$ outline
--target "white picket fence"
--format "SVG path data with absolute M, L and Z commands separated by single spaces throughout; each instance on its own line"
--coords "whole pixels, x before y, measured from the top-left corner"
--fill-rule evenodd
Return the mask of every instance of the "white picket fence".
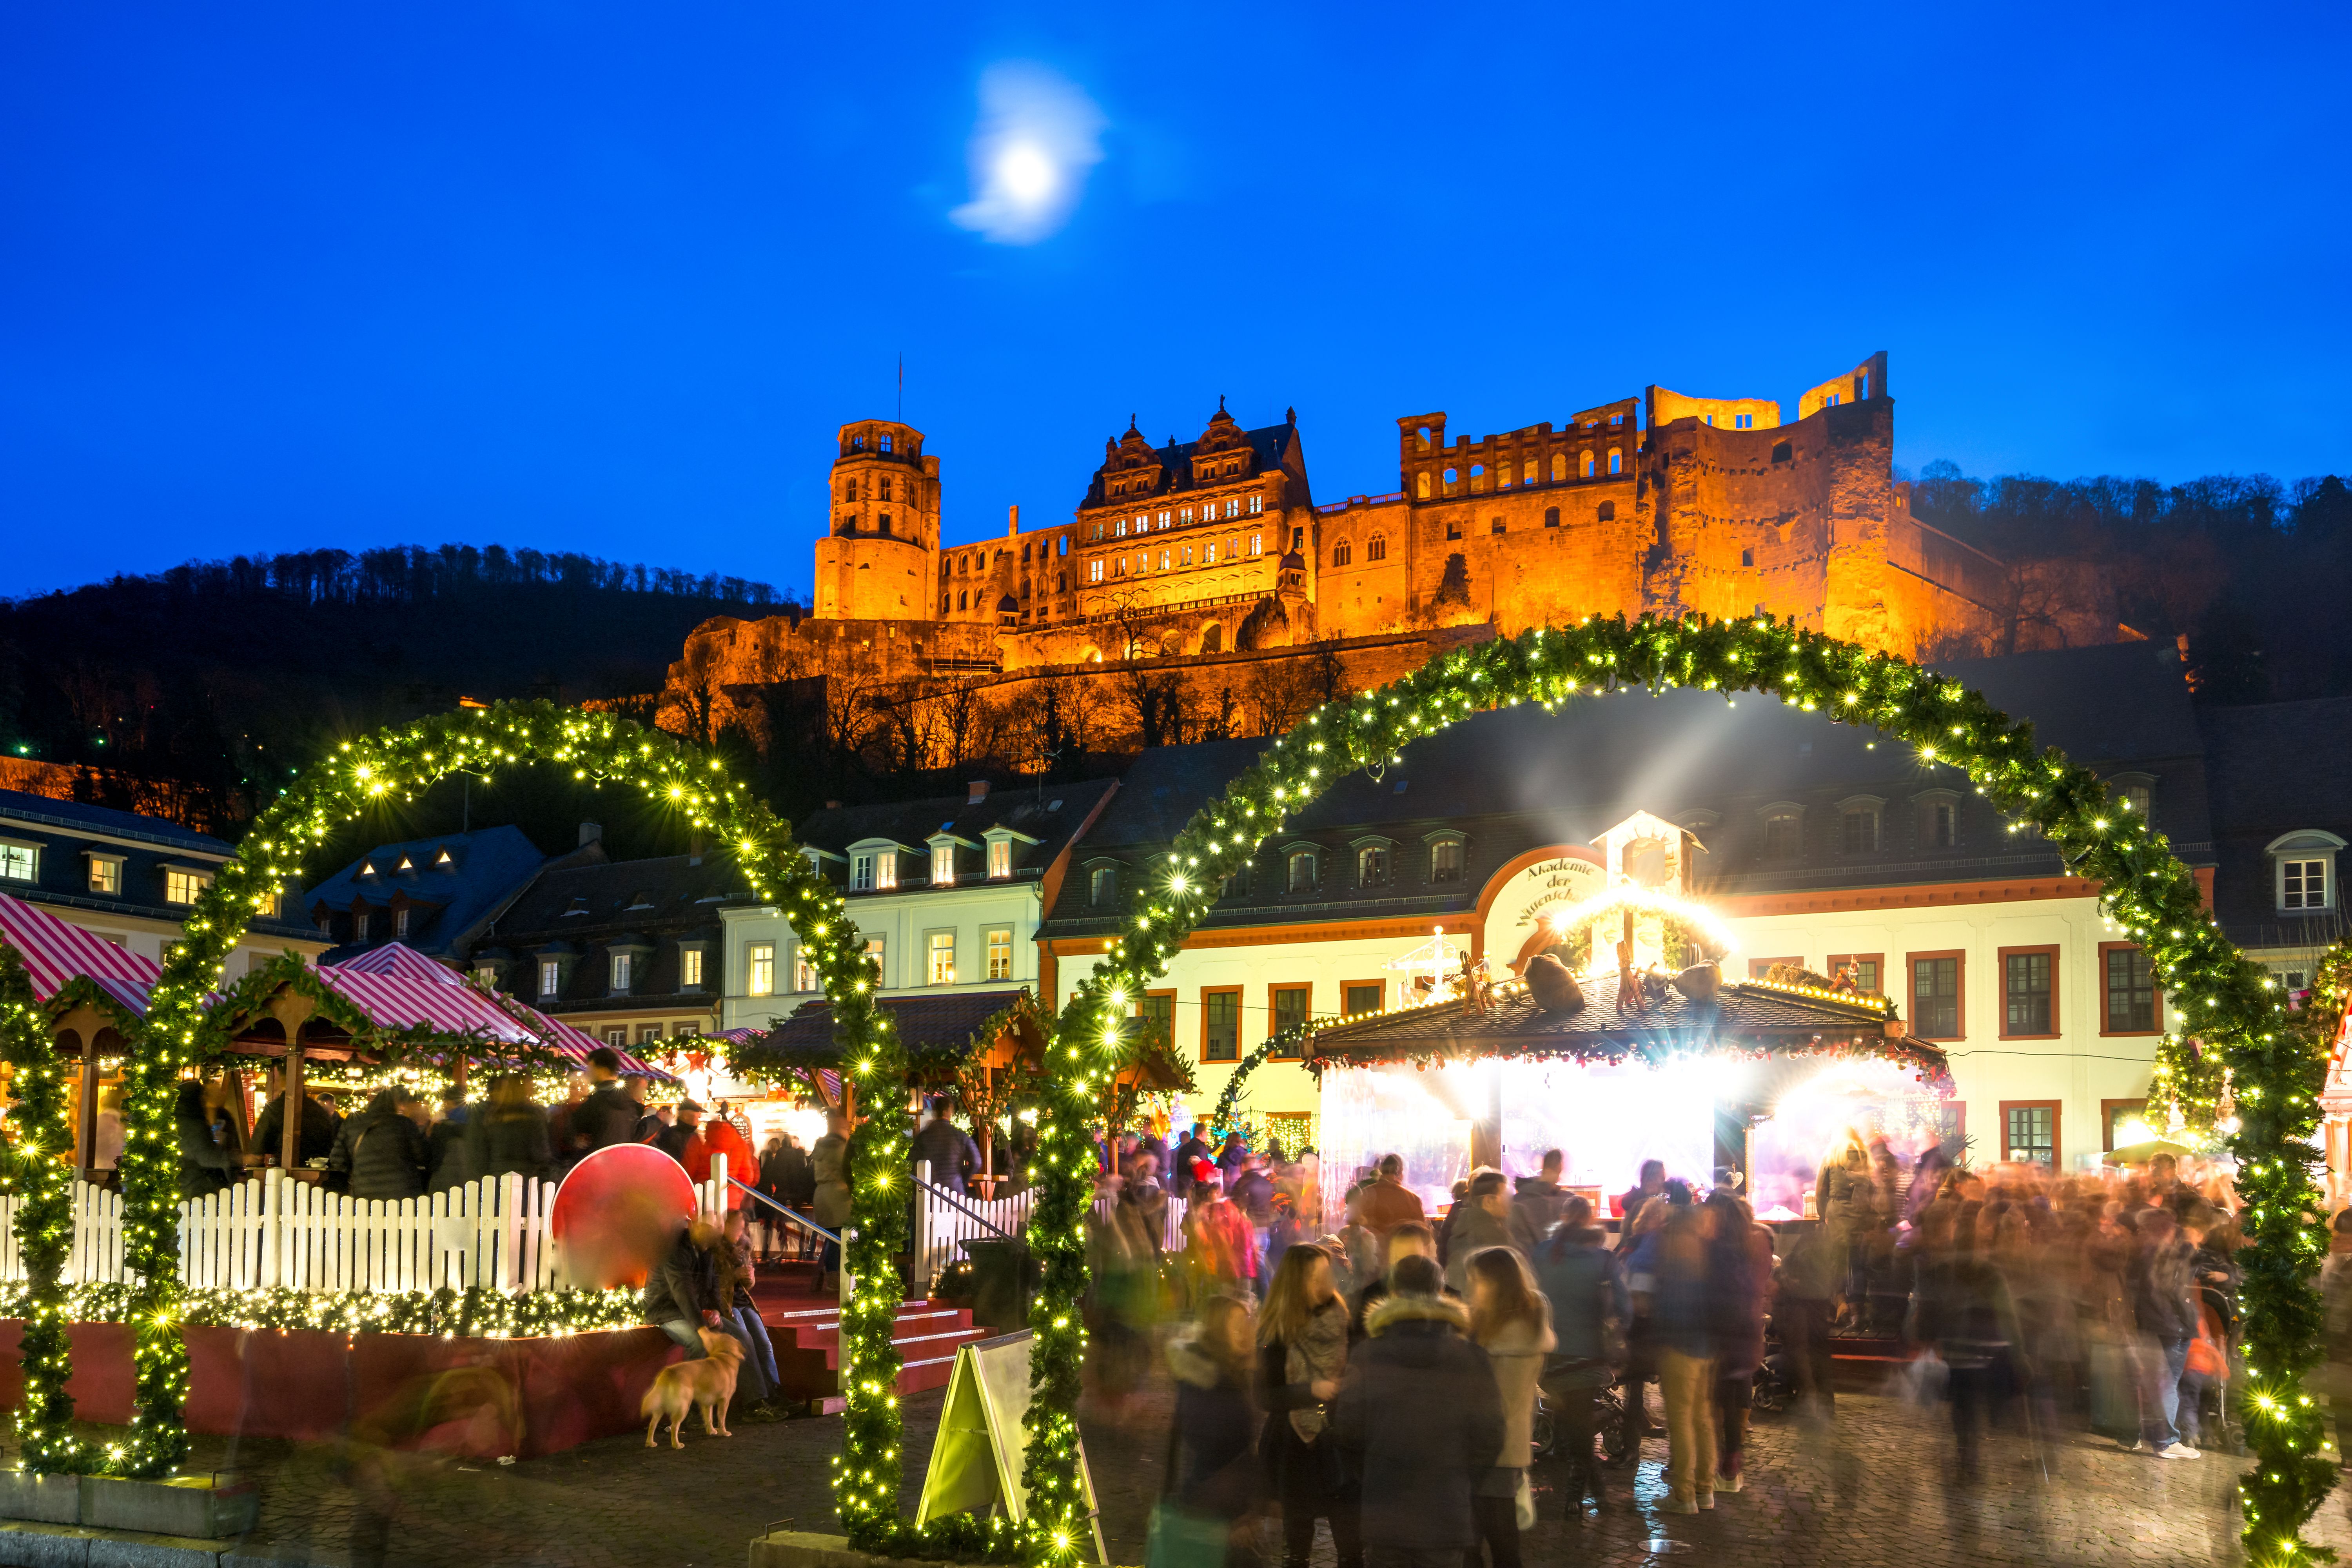
M 919 1295 L 926 1295 L 940 1273 L 962 1254 L 966 1242 L 1024 1236 L 1035 1205 L 1036 1189 L 1032 1187 L 999 1199 L 986 1200 L 945 1194 L 930 1183 L 929 1161 L 915 1163 L 917 1201 L 912 1263 L 912 1290 Z M 1180 1251 L 1184 1244 L 1183 1222 L 1187 1205 L 1172 1197 L 1164 1206 L 1163 1251 Z M 1097 1220 L 1108 1221 L 1115 1199 L 1101 1196 L 1093 1206 Z
M 287 1288 L 317 1292 L 403 1291 L 479 1286 L 511 1293 L 558 1288 L 570 1283 L 551 1226 L 557 1184 L 511 1173 L 404 1200 L 357 1200 L 270 1170 L 223 1190 L 179 1204 L 180 1276 L 188 1288 Z M 82 1182 L 76 1185 L 74 1242 L 64 1276 L 69 1284 L 133 1282 L 123 1263 L 121 1194 Z M 17 1197 L 0 1195 L 0 1279 L 25 1278 L 14 1227 Z M 717 1155 L 709 1180 L 697 1191 L 700 1206 L 715 1213 L 726 1201 L 726 1156 Z

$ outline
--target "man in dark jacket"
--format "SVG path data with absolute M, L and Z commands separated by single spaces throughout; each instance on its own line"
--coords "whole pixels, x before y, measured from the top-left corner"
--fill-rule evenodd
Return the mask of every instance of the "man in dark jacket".
M 416 1196 L 426 1191 L 427 1143 L 419 1121 L 425 1110 L 422 1098 L 409 1090 L 388 1088 L 376 1092 L 362 1113 L 341 1125 L 329 1162 L 329 1172 L 345 1178 L 345 1191 L 355 1199 L 393 1200 Z
M 651 1138 L 653 1145 L 684 1164 L 688 1148 L 704 1114 L 704 1108 L 689 1100 L 681 1101 L 676 1108 L 671 1121 Z
M 1472 1504 L 1475 1482 L 1502 1454 L 1506 1426 L 1499 1391 L 1486 1352 L 1467 1338 L 1467 1309 L 1444 1294 L 1442 1274 L 1433 1259 L 1415 1256 L 1401 1259 L 1391 1270 L 1389 1296 L 1368 1317 L 1369 1338 L 1351 1356 L 1349 1374 L 1331 1410 L 1331 1427 L 1339 1445 L 1360 1457 L 1362 1531 L 1370 1568 L 1458 1568 L 1465 1552 L 1477 1543 Z
M 637 1126 L 644 1114 L 644 1107 L 627 1095 L 619 1075 L 619 1057 L 611 1047 L 599 1047 L 588 1056 L 591 1093 L 572 1110 L 567 1128 L 573 1147 L 565 1152 L 577 1155 L 635 1140 Z
M 981 1173 L 980 1152 L 972 1139 L 949 1117 L 948 1101 L 942 1096 L 929 1102 L 932 1118 L 917 1131 L 911 1141 L 910 1162 L 915 1165 L 929 1164 L 929 1182 L 953 1194 L 961 1194 L 969 1193 L 969 1178 Z
M 1602 1476 L 1595 1451 L 1600 1415 L 1599 1400 L 1623 1358 L 1625 1327 L 1630 1316 L 1629 1294 L 1620 1260 L 1607 1248 L 1605 1233 L 1593 1226 L 1591 1204 L 1580 1194 L 1566 1199 L 1561 1220 L 1538 1247 L 1531 1259 L 1538 1285 L 1550 1304 L 1556 1346 L 1541 1379 L 1546 1401 L 1556 1415 L 1559 1447 L 1569 1467 L 1563 1490 L 1571 1520 L 1582 1517 L 1585 1496 L 1602 1500 Z
M 2168 1458 L 2196 1458 L 2200 1452 L 2182 1441 L 2176 1424 L 2180 1384 L 2190 1341 L 2196 1337 L 2200 1321 L 2192 1267 L 2193 1248 L 2179 1234 L 2172 1211 L 2158 1206 L 2139 1211 L 2136 1217 L 2138 1245 L 2126 1279 L 2131 1304 L 2143 1343 L 2139 1346 L 2141 1430 L 2139 1444 Z
M 665 1259 L 650 1273 L 643 1298 L 643 1309 L 648 1321 L 660 1328 L 685 1350 L 687 1360 L 703 1359 L 707 1352 L 699 1338 L 700 1329 L 725 1330 L 717 1252 L 719 1232 L 699 1214 L 679 1232 Z
M 247 1156 L 223 1143 L 214 1133 L 210 1111 L 206 1105 L 205 1085 L 190 1079 L 180 1082 L 174 1117 L 180 1160 L 179 1194 L 184 1198 L 209 1194 L 235 1183 L 247 1161 Z
M 340 1121 L 325 1105 L 307 1092 L 302 1098 L 297 1165 L 307 1165 L 311 1160 L 323 1160 L 331 1153 Z M 256 1125 L 253 1147 L 274 1162 L 281 1152 L 287 1099 L 283 1091 L 268 1101 Z
M 1517 1178 L 1508 1221 L 1512 1242 L 1524 1254 L 1532 1255 L 1541 1242 L 1560 1221 L 1568 1196 L 1559 1183 L 1564 1169 L 1564 1152 L 1554 1148 L 1544 1152 L 1539 1174 Z

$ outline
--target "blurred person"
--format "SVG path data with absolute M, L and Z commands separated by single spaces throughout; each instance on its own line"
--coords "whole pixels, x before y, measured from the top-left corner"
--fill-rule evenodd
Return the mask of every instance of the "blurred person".
M 606 1047 L 593 1049 L 588 1057 L 589 1092 L 572 1108 L 567 1125 L 572 1148 L 566 1152 L 585 1154 L 614 1144 L 636 1141 L 638 1124 L 645 1115 L 642 1104 L 631 1096 L 619 1075 L 620 1058 L 613 1048 Z
M 640 1303 L 648 1323 L 659 1328 L 685 1351 L 685 1360 L 700 1360 L 708 1353 L 698 1335 L 701 1328 L 734 1333 L 724 1310 L 719 1265 L 719 1227 L 709 1215 L 698 1212 L 677 1231 L 662 1260 L 650 1270 Z
M 1643 1238 L 1628 1265 L 1638 1316 L 1642 1298 L 1646 1295 L 1666 1416 L 1669 1447 L 1667 1512 L 1687 1514 L 1714 1507 L 1717 1431 L 1713 1396 L 1716 1361 L 1707 1287 L 1715 1212 L 1696 1206 L 1675 1212 L 1651 1237 Z
M 1227 1194 L 1238 1205 L 1253 1226 L 1262 1228 L 1270 1224 L 1273 1216 L 1274 1184 L 1266 1173 L 1265 1156 L 1245 1156 L 1242 1163 L 1229 1178 Z
M 1838 1262 L 1832 1244 L 1816 1226 L 1799 1228 L 1779 1263 L 1774 1280 L 1772 1329 L 1788 1358 L 1801 1417 L 1816 1420 L 1833 1419 L 1835 1404 L 1831 1326 L 1833 1319 Z
M 685 1165 L 689 1146 L 695 1140 L 706 1112 L 704 1107 L 690 1100 L 681 1100 L 675 1107 L 664 1106 L 656 1112 L 656 1129 L 647 1137 L 642 1139 Z
M 1569 1517 L 1581 1522 L 1588 1495 L 1597 1505 L 1605 1501 L 1595 1444 L 1599 1430 L 1599 1401 L 1622 1359 L 1630 1302 L 1620 1261 L 1606 1247 L 1606 1234 L 1593 1225 L 1591 1203 L 1579 1194 L 1567 1198 L 1560 1220 L 1532 1258 L 1538 1282 L 1548 1301 L 1557 1343 L 1540 1384 L 1556 1419 L 1557 1448 L 1568 1466 L 1563 1486 Z
M 374 1094 L 361 1115 L 343 1123 L 330 1156 L 329 1171 L 344 1178 L 343 1190 L 355 1199 L 389 1200 L 419 1196 L 425 1191 L 427 1143 L 418 1122 L 425 1108 L 422 1098 L 407 1089 L 386 1088 Z
M 469 1115 L 465 1125 L 465 1161 L 470 1178 L 491 1182 L 515 1173 L 532 1182 L 548 1178 L 555 1157 L 548 1115 L 531 1098 L 530 1080 L 520 1073 L 504 1073 L 493 1079 L 487 1101 Z
M 1258 1325 L 1260 1361 L 1258 1383 L 1268 1415 L 1260 1451 L 1281 1507 L 1285 1568 L 1307 1568 L 1318 1517 L 1328 1521 L 1339 1568 L 1361 1568 L 1363 1554 L 1357 1500 L 1350 1491 L 1345 1459 L 1328 1431 L 1327 1406 L 1336 1397 L 1348 1363 L 1349 1312 L 1335 1287 L 1328 1257 L 1318 1247 L 1300 1246 L 1287 1251 L 1275 1270 Z
M 2169 1208 L 2149 1207 L 2134 1216 L 2137 1241 L 2126 1279 L 2139 1338 L 2136 1349 L 2141 1427 L 2136 1441 L 2120 1445 L 2129 1451 L 2149 1450 L 2163 1458 L 2191 1459 L 2201 1457 L 2199 1450 L 2182 1440 L 2178 1425 L 2181 1378 L 2199 1320 L 2192 1279 L 2192 1250 Z
M 837 1236 L 851 1217 L 851 1152 L 848 1119 L 840 1110 L 830 1110 L 826 1116 L 827 1131 L 811 1150 L 812 1184 L 811 1216 L 817 1225 Z M 838 1290 L 842 1252 L 837 1241 L 825 1240 L 821 1256 L 816 1294 Z
M 1444 1295 L 1442 1271 L 1433 1258 L 1415 1254 L 1400 1258 L 1391 1269 L 1387 1293 L 1368 1316 L 1366 1341 L 1357 1348 L 1330 1414 L 1331 1427 L 1343 1450 L 1353 1456 L 1360 1479 L 1360 1523 L 1369 1568 L 1457 1568 L 1479 1542 L 1472 1503 L 1477 1481 L 1503 1453 L 1507 1423 L 1487 1352 L 1467 1339 L 1468 1312 L 1462 1303 Z
M 971 1192 L 971 1178 L 981 1173 L 982 1163 L 977 1143 L 950 1117 L 950 1103 L 945 1096 L 933 1096 L 928 1102 L 931 1118 L 915 1133 L 910 1145 L 910 1162 L 919 1164 L 929 1163 L 930 1184 L 955 1194 L 967 1195 Z
M 772 1343 L 755 1300 L 756 1268 L 749 1254 L 748 1226 L 742 1208 L 726 1210 L 713 1254 L 721 1327 L 745 1342 L 747 1352 L 737 1389 L 748 1411 L 757 1416 L 772 1417 L 784 1414 L 780 1405 L 781 1379 Z
M 206 1086 L 197 1079 L 183 1079 L 179 1085 L 174 1110 L 174 1125 L 179 1154 L 179 1193 L 183 1198 L 207 1195 L 233 1184 L 247 1164 L 258 1161 L 224 1144 L 217 1139 L 206 1099 Z
M 784 1148 L 780 1157 L 782 1190 L 786 1205 L 796 1212 L 813 1215 L 816 1191 L 816 1180 L 812 1150 L 802 1146 L 791 1132 L 784 1133 Z M 818 1255 L 820 1237 L 803 1226 L 790 1226 L 795 1237 L 799 1257 L 811 1259 Z
M 461 1184 L 474 1174 L 467 1168 L 466 1131 L 468 1111 L 463 1090 L 452 1086 L 442 1093 L 438 1116 L 430 1122 L 427 1131 L 428 1189 L 438 1192 Z
M 1715 1360 L 1713 1401 L 1717 1423 L 1716 1490 L 1736 1492 L 1743 1490 L 1742 1462 L 1755 1374 L 1762 1361 L 1772 1258 L 1771 1234 L 1753 1222 L 1747 1204 L 1727 1188 L 1717 1188 L 1706 1202 L 1715 1217 L 1706 1264 L 1708 1335 Z
M 1223 1540 L 1225 1563 L 1238 1568 L 1250 1558 L 1242 1525 L 1260 1500 L 1262 1472 L 1253 1448 L 1256 1423 L 1252 1384 L 1255 1345 L 1251 1301 L 1223 1294 L 1203 1301 L 1195 1331 L 1171 1340 L 1165 1355 L 1177 1389 L 1168 1466 L 1167 1498 L 1185 1517 Z
M 755 1189 L 766 1201 L 751 1212 L 751 1223 L 757 1226 L 758 1243 L 753 1251 L 756 1263 L 781 1262 L 784 1250 L 779 1243 L 780 1235 L 793 1228 L 776 1211 L 773 1205 L 789 1206 L 781 1156 L 788 1135 L 781 1133 L 770 1137 L 760 1152 L 756 1176 L 752 1179 Z
M 1450 1247 L 1454 1223 L 1470 1197 L 1471 1178 L 1466 1177 L 1456 1180 L 1451 1184 L 1448 1205 L 1435 1225 L 1436 1258 L 1442 1266 L 1447 1263 L 1451 1256 Z
M 1564 1152 L 1557 1148 L 1545 1151 L 1538 1175 L 1518 1177 L 1512 1198 L 1509 1216 L 1512 1242 L 1524 1255 L 1532 1256 L 1539 1244 L 1561 1220 L 1568 1196 L 1559 1183 L 1565 1165 Z
M 112 1172 L 119 1166 L 120 1157 L 126 1140 L 125 1125 L 121 1111 L 122 1091 L 119 1085 L 101 1086 L 93 1127 L 92 1168 Z M 325 1117 L 326 1145 L 317 1157 L 322 1158 L 331 1146 L 334 1120 L 331 1116 Z M 306 1146 L 310 1139 L 307 1114 L 303 1136 Z M 257 1144 L 266 1152 L 269 1146 L 257 1138 Z M 306 1100 L 306 1107 L 317 1102 Z
M 1415 1221 L 1399 1226 L 1388 1237 L 1380 1262 L 1350 1304 L 1351 1342 L 1360 1342 L 1369 1336 L 1369 1315 L 1387 1298 L 1390 1290 L 1390 1280 L 1396 1264 L 1407 1257 L 1422 1257 L 1436 1262 L 1435 1235 L 1429 1226 Z M 1445 1294 L 1454 1294 L 1448 1286 Z
M 1215 1157 L 1219 1181 L 1229 1194 L 1235 1178 L 1249 1164 L 1249 1152 L 1242 1132 L 1235 1131 L 1228 1133 Z
M 1424 1222 L 1425 1216 L 1421 1197 L 1403 1184 L 1404 1165 L 1401 1156 L 1388 1152 L 1377 1163 L 1375 1179 L 1370 1190 L 1365 1193 L 1360 1211 L 1363 1223 L 1383 1240 L 1402 1224 Z
M 1949 1208 L 1931 1208 L 1925 1216 L 1913 1315 L 1913 1333 L 1917 1343 L 1934 1350 L 1948 1371 L 1947 1391 L 1958 1454 L 1957 1476 L 1966 1484 L 1979 1479 L 1980 1434 L 2012 1385 L 2016 1339 L 2013 1309 L 2003 1279 L 1990 1260 L 1959 1243 L 1956 1218 Z
M 574 1156 L 573 1117 L 590 1091 L 588 1080 L 583 1073 L 566 1074 L 563 1097 L 549 1110 L 550 1132 L 559 1161 L 568 1163 Z
M 1140 1209 L 1129 1197 L 1134 1189 L 1129 1178 L 1107 1173 L 1098 1184 L 1097 1195 L 1113 1200 L 1090 1205 L 1087 1215 L 1090 1286 L 1085 1304 L 1094 1342 L 1085 1369 L 1096 1394 L 1117 1414 L 1122 1412 L 1148 1370 L 1150 1329 L 1158 1285 L 1159 1249 L 1144 1228 Z
M 1511 1201 L 1507 1192 L 1507 1179 L 1500 1170 L 1483 1170 L 1471 1181 L 1466 1197 L 1456 1205 L 1450 1216 L 1450 1243 L 1440 1247 L 1445 1261 L 1448 1286 L 1455 1294 L 1466 1296 L 1469 1289 L 1468 1269 L 1470 1256 L 1486 1247 L 1513 1246 L 1509 1220 Z
M 1220 1294 L 1253 1294 L 1259 1271 L 1259 1255 L 1255 1233 L 1240 1209 L 1213 1181 L 1198 1184 L 1184 1221 L 1187 1235 L 1186 1267 L 1195 1301 Z
M 1519 1254 L 1507 1245 L 1481 1247 L 1465 1257 L 1472 1340 L 1486 1352 L 1496 1384 L 1506 1425 L 1502 1450 L 1483 1475 L 1474 1477 L 1473 1520 L 1493 1568 L 1517 1568 L 1521 1559 L 1517 1502 L 1528 1489 L 1528 1470 L 1532 1459 L 1533 1416 L 1541 1371 L 1557 1343 L 1548 1300 Z M 1481 1568 L 1475 1544 L 1465 1553 L 1465 1568 Z
M 745 1199 L 742 1188 L 733 1184 L 750 1184 L 758 1179 L 757 1163 L 751 1145 L 720 1106 L 719 1113 L 698 1121 L 687 1142 L 681 1161 L 692 1181 L 698 1186 L 712 1180 L 716 1156 L 726 1156 L 729 1184 L 723 1205 L 730 1211 L 741 1208 Z
M 1636 1185 L 1614 1200 L 1617 1212 L 1627 1230 L 1621 1234 L 1620 1252 L 1628 1250 L 1630 1244 L 1630 1227 L 1639 1209 L 1650 1200 L 1662 1194 L 1665 1184 L 1665 1165 L 1661 1160 L 1650 1159 L 1643 1162 L 1639 1169 Z
M 325 1160 L 331 1152 L 339 1119 L 317 1097 L 306 1091 L 302 1097 L 296 1167 L 307 1166 L 313 1160 Z M 257 1122 L 253 1142 L 256 1149 L 273 1163 L 281 1151 L 286 1112 L 286 1093 L 282 1089 L 268 1100 Z M 100 1094 L 100 1120 L 112 1113 L 119 1149 L 120 1112 L 109 1112 L 106 1094 Z M 99 1149 L 104 1153 L 103 1126 Z
M 1362 1201 L 1370 1184 L 1359 1183 L 1349 1189 L 1343 1203 L 1342 1225 L 1330 1239 L 1337 1243 L 1344 1267 L 1343 1291 L 1352 1298 L 1385 1268 L 1385 1252 L 1380 1237 L 1362 1219 Z
M 1645 1200 L 1626 1226 L 1621 1247 L 1630 1300 L 1623 1397 L 1624 1439 L 1628 1452 L 1638 1454 L 1642 1441 L 1663 1431 L 1651 1419 L 1645 1388 L 1659 1377 L 1658 1336 L 1654 1308 L 1654 1281 L 1664 1231 L 1677 1211 L 1663 1191 Z

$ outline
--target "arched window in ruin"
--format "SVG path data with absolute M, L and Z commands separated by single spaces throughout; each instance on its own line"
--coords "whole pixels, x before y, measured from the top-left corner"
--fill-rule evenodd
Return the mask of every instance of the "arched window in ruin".
M 1613 476 L 1622 474 L 1622 448 L 1610 448 L 1608 456 L 1609 473 Z
M 957 607 L 960 612 L 969 608 L 969 593 L 959 593 Z
M 1384 561 L 1387 552 L 1385 535 L 1376 532 L 1367 541 L 1366 558 L 1368 563 Z
M 940 612 L 943 616 L 950 611 L 950 598 L 949 595 L 943 594 L 941 599 Z
M 1182 639 L 1180 632 L 1171 631 L 1162 637 L 1159 651 L 1162 657 L 1175 658 L 1182 655 Z
M 1458 470 L 1448 467 L 1444 473 L 1444 482 L 1449 490 L 1456 485 L 1457 481 Z
M 1431 495 L 1431 480 L 1429 471 L 1423 470 L 1416 473 L 1416 488 L 1417 499 L 1427 500 Z
M 1554 454 L 1551 458 L 1550 478 L 1555 482 L 1564 481 L 1568 476 L 1567 459 L 1565 454 Z
M 1416 436 L 1416 447 L 1421 450 L 1429 450 L 1433 433 L 1428 426 L 1419 426 Z
M 1223 636 L 1221 624 L 1212 622 L 1203 629 L 1200 652 L 1208 654 L 1223 652 Z
M 1349 565 L 1352 560 L 1352 550 L 1350 542 L 1343 539 L 1335 543 L 1332 550 L 1332 566 L 1337 567 L 1344 567 Z
M 1594 477 L 1595 468 L 1595 458 L 1591 451 L 1588 450 L 1581 453 L 1580 467 L 1581 477 L 1588 479 Z

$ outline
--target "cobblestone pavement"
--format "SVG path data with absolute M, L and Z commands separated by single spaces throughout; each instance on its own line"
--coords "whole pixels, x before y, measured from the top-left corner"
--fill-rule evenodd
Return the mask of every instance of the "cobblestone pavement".
M 2226 1508 L 2242 1460 L 2216 1453 L 2191 1463 L 2126 1454 L 2083 1433 L 2064 1433 L 2046 1447 L 2048 1473 L 2017 1437 L 1989 1439 L 1979 1483 L 1949 1482 L 1951 1436 L 1940 1415 L 1883 1396 L 1842 1395 L 1835 1427 L 1811 1431 L 1787 1420 L 1759 1421 L 1750 1442 L 1747 1488 L 1700 1516 L 1662 1516 L 1664 1441 L 1652 1439 L 1636 1468 L 1609 1471 L 1610 1508 L 1587 1522 L 1570 1522 L 1548 1468 L 1536 1471 L 1541 1521 L 1524 1546 L 1528 1564 L 1734 1563 L 1747 1565 L 1900 1564 L 1902 1568 L 2237 1563 L 2236 1515 Z M 774 1522 L 831 1531 L 828 1470 L 840 1423 L 821 1419 L 763 1425 L 739 1423 L 732 1441 L 688 1436 L 686 1451 L 647 1450 L 632 1436 L 509 1466 L 402 1461 L 372 1490 L 330 1446 L 201 1439 L 191 1468 L 239 1465 L 263 1485 L 262 1527 L 244 1543 L 242 1561 L 333 1564 L 511 1564 L 551 1568 L 688 1568 L 743 1563 L 749 1540 Z M 1113 1563 L 1141 1563 L 1147 1520 L 1164 1460 L 1170 1396 L 1163 1384 L 1142 1394 L 1120 1422 L 1096 1415 L 1085 1429 Z M 919 1489 L 942 1396 L 935 1392 L 908 1400 L 908 1507 Z M 2352 1550 L 2352 1487 L 2326 1504 L 2313 1531 L 2320 1542 Z M 1688 1551 L 1653 1553 L 1651 1540 L 1669 1540 Z M 1328 1537 L 1318 1542 L 1318 1568 L 1331 1568 Z

